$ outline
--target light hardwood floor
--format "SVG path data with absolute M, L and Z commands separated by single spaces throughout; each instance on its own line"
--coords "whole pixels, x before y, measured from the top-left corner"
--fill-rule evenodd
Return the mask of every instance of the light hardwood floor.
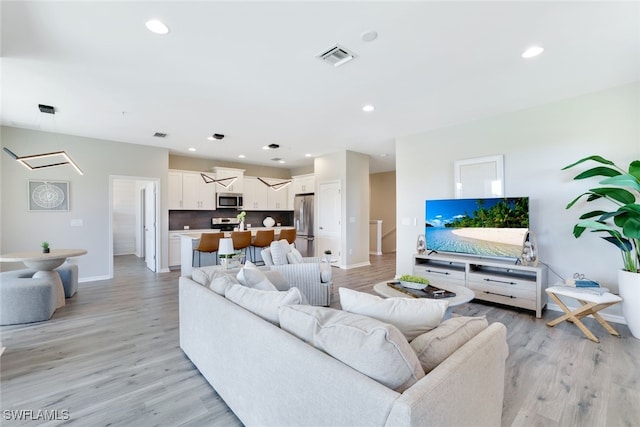
M 137 426 L 233 426 L 241 424 L 181 351 L 178 339 L 178 311 L 177 272 L 155 274 L 146 270 L 143 262 L 132 256 L 116 258 L 116 278 L 112 280 L 80 284 L 79 292 L 47 322 L 0 327 L 2 346 L 7 346 L 0 359 L 0 424 L 4 426 L 22 425 Z M 486 315 L 490 322 L 498 321 L 507 325 L 510 355 L 507 361 L 503 426 L 640 426 L 640 342 L 631 337 L 627 326 L 613 324 L 623 338 L 612 337 L 591 319 L 585 321 L 600 339 L 600 344 L 588 341 L 575 326 L 565 323 L 549 329 L 544 322 L 561 314 L 545 310 L 544 319 L 537 319 L 529 312 L 474 302 L 456 307 L 454 313 L 465 315 Z M 345 271 L 334 268 L 334 296 L 332 306 L 338 308 L 337 287 L 344 286 L 371 293 L 372 283 L 391 278 L 395 271 L 395 254 L 371 258 L 372 266 Z M 43 422 L 7 420 L 11 415 L 8 410 L 32 410 L 34 415 L 44 409 L 57 412 L 60 419 L 67 410 L 70 420 Z

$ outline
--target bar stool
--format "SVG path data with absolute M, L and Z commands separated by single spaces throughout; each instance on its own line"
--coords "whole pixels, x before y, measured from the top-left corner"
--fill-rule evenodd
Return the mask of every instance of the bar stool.
M 198 253 L 198 259 L 199 257 L 198 267 L 202 266 L 201 265 L 201 252 L 210 253 L 216 252 L 216 260 L 215 264 L 219 263 L 218 262 L 218 258 L 219 240 L 223 237 L 223 233 L 218 232 L 216 233 L 202 233 L 198 246 L 193 250 L 192 261 L 192 267 L 195 263 L 195 256 L 196 250 Z
M 296 229 L 292 228 L 290 229 L 281 229 L 280 233 L 279 234 L 279 238 L 280 240 L 285 239 L 287 240 L 289 244 L 291 244 L 295 242 L 296 238 Z
M 256 248 L 264 248 L 269 246 L 274 239 L 275 233 L 273 229 L 268 230 L 257 230 L 256 235 L 251 244 L 252 254 L 252 260 L 255 264 L 256 260 L 256 256 L 255 252 Z
M 591 315 L 612 335 L 620 337 L 619 333 L 597 313 L 599 311 L 607 307 L 622 301 L 622 297 L 606 292 L 601 294 L 589 292 L 589 288 L 576 288 L 564 286 L 554 286 L 546 289 L 547 294 L 561 307 L 565 314 L 547 323 L 547 325 L 552 327 L 566 320 L 573 323 L 592 341 L 599 343 L 598 338 L 579 320 L 586 316 Z M 564 304 L 558 296 L 563 296 L 577 300 L 582 305 L 573 311 Z
M 235 250 L 243 250 L 246 258 L 246 248 L 251 245 L 251 231 L 231 231 L 231 237 L 233 242 L 233 246 Z

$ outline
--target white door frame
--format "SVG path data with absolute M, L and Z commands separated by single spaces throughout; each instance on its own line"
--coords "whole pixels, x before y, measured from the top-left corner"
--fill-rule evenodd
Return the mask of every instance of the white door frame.
M 160 179 L 158 178 L 141 177 L 133 176 L 110 175 L 108 193 L 109 200 L 108 204 L 109 208 L 109 217 L 107 235 L 109 262 L 109 273 L 108 275 L 110 279 L 114 279 L 114 264 L 113 241 L 113 188 L 114 180 L 126 180 L 135 181 L 152 182 L 155 184 L 156 192 L 156 212 L 155 219 L 156 223 L 155 248 L 156 252 L 155 267 L 156 272 L 160 272 L 160 245 L 161 241 L 160 230 L 160 197 L 157 196 L 160 194 Z

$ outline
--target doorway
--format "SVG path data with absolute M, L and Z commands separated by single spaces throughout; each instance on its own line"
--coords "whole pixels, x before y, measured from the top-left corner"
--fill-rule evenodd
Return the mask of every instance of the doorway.
M 317 238 L 319 251 L 332 250 L 332 259 L 337 259 L 337 264 L 341 267 L 344 263 L 344 258 L 341 252 L 342 242 L 342 233 L 341 218 L 342 214 L 341 195 L 341 181 L 328 181 L 319 183 L 318 188 L 318 231 Z
M 133 255 L 144 260 L 146 267 L 153 272 L 158 272 L 160 267 L 159 246 L 160 238 L 159 234 L 160 212 L 158 192 L 159 180 L 142 177 L 110 176 L 109 189 L 110 206 L 109 225 L 109 277 L 114 278 L 114 256 L 125 255 Z

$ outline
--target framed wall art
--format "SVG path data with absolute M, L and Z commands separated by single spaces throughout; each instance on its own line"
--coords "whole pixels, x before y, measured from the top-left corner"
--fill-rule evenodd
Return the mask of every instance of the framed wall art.
M 69 181 L 54 181 L 28 180 L 28 211 L 69 211 Z
M 455 198 L 504 197 L 504 176 L 503 155 L 498 155 L 454 161 Z

